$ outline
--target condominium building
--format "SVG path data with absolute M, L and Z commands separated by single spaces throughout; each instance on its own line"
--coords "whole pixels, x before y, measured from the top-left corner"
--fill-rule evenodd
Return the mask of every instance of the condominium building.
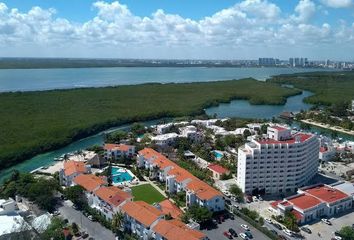
M 189 207 L 193 205 L 196 205 L 208 208 L 211 211 L 220 211 L 224 210 L 224 201 L 222 193 L 221 193 L 214 188 L 194 176 L 186 170 L 182 168 L 161 154 L 150 148 L 146 148 L 138 152 L 137 163 L 138 167 L 148 169 L 150 170 L 151 177 L 157 179 L 162 182 L 165 182 L 167 192 L 171 194 L 181 192 L 186 192 L 186 206 Z
M 334 215 L 339 214 L 349 209 L 351 209 L 353 200 L 352 196 L 349 195 L 333 187 L 322 184 L 310 186 L 298 190 L 297 194 L 284 199 L 285 200 L 276 201 L 271 204 L 277 215 L 284 215 L 288 211 L 294 214 L 299 223 L 301 224 L 318 219 L 322 217 L 330 217 Z
M 247 194 L 280 194 L 286 192 L 295 192 L 297 188 L 305 186 L 308 181 L 313 178 L 317 172 L 318 166 L 319 142 L 316 136 L 311 134 L 299 132 L 292 134 L 290 129 L 278 126 L 272 126 L 267 128 L 267 136 L 262 138 L 254 139 L 250 142 L 239 148 L 238 153 L 238 171 L 237 182 L 240 188 Z
M 105 144 L 104 147 L 104 153 L 105 159 L 119 159 L 123 157 L 125 157 L 130 158 L 134 156 L 135 152 L 135 146 L 131 145 L 121 144 Z
M 59 176 L 60 184 L 65 186 L 69 186 L 72 185 L 72 182 L 74 178 L 81 174 L 88 173 L 92 172 L 91 171 L 91 166 L 86 164 L 82 161 L 78 161 L 68 160 L 69 161 L 64 161 L 63 166 L 63 167 L 59 172 Z

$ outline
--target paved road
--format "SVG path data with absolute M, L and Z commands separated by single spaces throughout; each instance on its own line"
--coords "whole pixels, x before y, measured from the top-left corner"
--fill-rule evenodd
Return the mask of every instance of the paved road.
M 218 224 L 216 229 L 207 230 L 203 230 L 203 231 L 208 237 L 208 238 L 212 240 L 227 239 L 223 234 L 224 231 L 228 231 L 229 228 L 233 228 L 237 233 L 238 235 L 243 232 L 245 232 L 245 230 L 239 225 L 244 224 L 245 224 L 249 226 L 251 230 L 251 232 L 253 236 L 253 240 L 269 240 L 269 238 L 261 232 L 242 219 L 238 217 L 237 218 L 236 215 L 234 220 L 228 219 L 224 220 L 226 221 L 221 223 L 223 224 Z M 241 239 L 239 236 L 237 239 Z
M 69 223 L 76 222 L 80 228 L 80 231 L 84 231 L 86 232 L 92 237 L 97 240 L 113 240 L 115 239 L 115 235 L 109 230 L 104 227 L 97 222 L 93 222 L 83 215 L 82 212 L 76 210 L 72 208 L 70 203 L 69 201 L 65 201 L 62 206 L 57 209 L 60 211 L 61 215 L 64 219 L 68 219 Z

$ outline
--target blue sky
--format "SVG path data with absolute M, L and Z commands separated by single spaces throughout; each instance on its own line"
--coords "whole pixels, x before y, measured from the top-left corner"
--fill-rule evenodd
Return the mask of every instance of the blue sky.
M 354 9 L 353 0 L 245 0 L 241 1 L 223 0 L 131 0 L 109 1 L 70 0 L 0 0 L 0 56 L 93 57 L 194 58 L 232 59 L 256 58 L 266 56 L 285 58 L 296 55 L 302 55 L 314 59 L 330 58 L 335 59 L 353 60 L 350 52 L 354 52 Z

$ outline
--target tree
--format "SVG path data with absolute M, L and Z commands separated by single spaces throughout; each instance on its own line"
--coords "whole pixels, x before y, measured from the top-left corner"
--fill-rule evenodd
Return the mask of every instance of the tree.
M 234 195 L 239 202 L 243 202 L 244 198 L 244 195 L 242 191 L 236 184 L 232 184 L 229 189 L 229 192 Z
M 243 136 L 246 140 L 247 138 L 247 137 L 252 135 L 250 131 L 247 129 L 243 132 Z
M 117 213 L 113 215 L 112 222 L 112 228 L 113 232 L 117 233 L 121 233 L 123 229 L 124 216 L 123 215 L 121 212 L 117 212 Z
M 128 134 L 125 132 L 121 130 L 117 131 L 116 131 L 105 135 L 105 142 L 110 143 L 118 143 L 122 140 L 126 138 L 127 138 Z
M 145 126 L 143 124 L 139 123 L 133 123 L 131 127 L 131 132 L 136 135 L 139 135 L 145 133 Z
M 294 214 L 289 211 L 286 211 L 284 215 L 284 219 L 283 222 L 284 224 L 289 230 L 296 231 L 296 232 L 299 231 L 298 225 L 297 224 L 297 220 Z
M 71 226 L 73 233 L 76 234 L 79 232 L 79 228 L 77 224 L 74 222 L 73 222 Z
M 212 219 L 212 212 L 205 207 L 201 207 L 196 205 L 194 205 L 190 207 L 185 213 L 187 216 L 183 218 L 191 218 L 197 222 L 198 223 L 202 223 Z
M 344 228 L 343 226 L 339 232 L 340 237 L 341 236 L 343 240 L 353 240 L 354 238 L 354 229 L 352 227 L 348 226 L 344 226 Z
M 64 191 L 64 195 L 69 199 L 76 205 L 81 208 L 85 205 L 86 200 L 84 193 L 84 188 L 79 185 L 74 185 L 76 186 L 67 187 Z
M 51 221 L 51 222 L 45 231 L 41 234 L 40 235 L 40 239 L 43 240 L 60 240 L 64 239 L 63 229 L 65 226 L 64 222 L 60 218 L 54 217 Z

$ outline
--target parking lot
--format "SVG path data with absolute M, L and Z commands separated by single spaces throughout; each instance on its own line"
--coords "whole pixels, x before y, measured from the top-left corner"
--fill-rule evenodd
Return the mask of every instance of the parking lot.
M 222 239 L 226 239 L 228 238 L 223 235 L 224 232 L 229 230 L 229 228 L 233 228 L 237 233 L 238 234 L 246 232 L 244 231 L 246 230 L 241 227 L 241 224 L 245 224 L 249 226 L 251 234 L 253 235 L 253 239 L 258 240 L 266 240 L 270 239 L 261 232 L 253 227 L 248 223 L 242 219 L 238 217 L 235 216 L 234 220 L 228 219 L 227 219 L 223 222 L 221 224 L 217 224 L 216 228 L 209 230 L 202 230 L 208 237 L 208 238 L 212 240 Z M 241 239 L 239 235 L 237 239 Z

